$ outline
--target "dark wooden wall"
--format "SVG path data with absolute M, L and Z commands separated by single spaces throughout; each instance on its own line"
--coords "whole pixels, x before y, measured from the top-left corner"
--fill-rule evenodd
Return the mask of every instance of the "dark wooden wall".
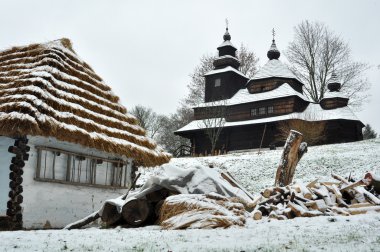
M 308 104 L 309 103 L 305 101 L 296 96 L 287 97 L 256 102 L 236 105 L 228 107 L 226 121 L 236 121 L 256 119 L 277 116 L 291 113 L 296 112 L 301 112 L 305 110 Z M 263 107 L 267 107 L 272 105 L 274 109 L 273 113 L 263 115 L 251 116 L 251 109 Z
M 250 125 L 230 127 L 224 128 L 217 143 L 216 149 L 229 151 L 251 149 L 256 149 L 260 147 L 261 140 L 264 132 L 265 124 L 256 124 L 254 125 Z M 358 141 L 363 139 L 362 130 L 363 125 L 360 121 L 342 120 L 330 120 L 332 121 L 327 121 L 326 140 L 316 144 L 325 144 L 340 143 Z M 205 133 L 201 130 L 189 132 L 179 134 L 191 140 L 193 153 L 204 155 L 206 151 L 209 155 L 211 148 L 211 144 Z M 278 147 L 282 147 L 285 141 L 277 139 L 277 122 L 266 123 L 265 135 L 263 141 L 262 148 L 267 148 L 272 144 Z
M 336 97 L 338 98 L 333 98 L 323 99 L 320 103 L 322 108 L 325 109 L 333 109 L 347 106 L 348 102 L 348 99 L 344 98 L 340 98 Z
M 244 87 L 248 79 L 232 71 L 228 71 L 230 72 L 225 72 L 217 74 L 205 76 L 205 97 L 204 102 L 210 102 L 224 99 L 228 99 L 232 97 L 240 89 Z M 219 87 L 215 87 L 215 80 L 219 78 L 221 79 L 221 84 Z
M 287 83 L 295 90 L 301 93 L 303 93 L 302 88 L 303 84 L 296 80 L 287 78 L 271 77 L 273 78 L 269 78 L 257 80 L 250 80 L 247 84 L 248 91 L 253 94 L 254 93 L 259 93 L 273 90 L 285 83 Z

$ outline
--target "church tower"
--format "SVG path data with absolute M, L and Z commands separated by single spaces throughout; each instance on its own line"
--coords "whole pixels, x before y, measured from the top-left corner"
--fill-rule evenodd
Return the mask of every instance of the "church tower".
M 246 83 L 247 83 L 248 79 L 244 74 L 239 71 L 240 62 L 236 56 L 237 49 L 231 42 L 231 37 L 227 25 L 225 33 L 223 36 L 223 43 L 217 48 L 218 52 L 218 56 L 213 63 L 215 69 L 205 74 L 205 102 L 211 102 L 231 98 L 239 89 L 244 88 Z

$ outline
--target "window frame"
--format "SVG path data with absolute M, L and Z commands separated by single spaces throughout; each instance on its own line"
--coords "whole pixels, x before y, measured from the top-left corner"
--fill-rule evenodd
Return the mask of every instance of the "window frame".
M 44 146 L 36 146 L 37 154 L 37 163 L 34 180 L 42 182 L 50 182 L 80 186 L 85 186 L 92 187 L 122 189 L 129 188 L 132 182 L 131 178 L 133 166 L 133 160 L 129 159 L 125 161 L 121 159 L 106 158 L 90 155 Z M 76 161 L 82 161 L 86 159 L 90 160 L 90 170 L 85 169 L 86 180 L 89 174 L 89 181 L 81 182 L 80 176 L 78 181 L 75 180 L 75 169 L 77 168 L 72 169 Z M 54 176 L 56 172 L 55 168 L 56 164 L 55 160 L 56 156 L 59 156 L 63 154 L 67 156 L 67 162 L 62 172 L 65 174 L 64 179 L 58 179 Z M 107 167 L 105 179 L 105 183 L 96 181 L 96 174 L 97 165 L 102 163 L 107 161 Z M 41 170 L 44 168 L 46 172 L 46 162 L 47 158 L 46 156 L 48 152 L 53 152 L 53 157 L 51 169 L 51 179 Z M 43 160 L 43 152 L 45 152 L 45 160 Z M 107 179 L 111 180 L 110 184 L 107 184 Z M 112 166 L 108 166 L 109 162 Z M 87 169 L 87 162 L 86 167 Z
M 267 113 L 267 108 L 265 107 L 259 107 L 258 111 L 258 115 L 260 116 L 268 114 Z
M 256 117 L 258 114 L 258 108 L 251 108 L 250 112 L 250 116 L 252 117 Z
M 214 87 L 221 87 L 221 78 L 218 78 L 214 80 Z
M 273 114 L 274 112 L 274 106 L 272 105 L 273 106 L 268 106 L 267 109 L 267 114 Z

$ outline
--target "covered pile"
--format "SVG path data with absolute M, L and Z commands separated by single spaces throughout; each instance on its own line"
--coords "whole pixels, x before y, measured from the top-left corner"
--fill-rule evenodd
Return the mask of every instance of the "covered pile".
M 79 144 L 107 152 L 122 155 L 135 159 L 138 164 L 145 166 L 154 166 L 168 162 L 170 155 L 162 151 L 153 141 L 146 137 L 144 129 L 138 126 L 136 118 L 128 113 L 125 108 L 119 103 L 119 99 L 94 71 L 91 67 L 79 58 L 72 48 L 71 42 L 67 39 L 61 39 L 44 44 L 35 44 L 26 46 L 16 47 L 0 52 L 0 134 L 10 137 L 24 135 L 54 137 L 60 140 Z

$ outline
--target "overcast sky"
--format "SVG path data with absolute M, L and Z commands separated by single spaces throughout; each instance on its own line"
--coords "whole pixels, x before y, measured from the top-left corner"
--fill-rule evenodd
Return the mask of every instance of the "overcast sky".
M 350 44 L 354 60 L 367 62 L 374 67 L 366 73 L 372 85 L 371 90 L 371 98 L 357 115 L 365 123 L 370 123 L 380 134 L 380 31 L 379 1 L 373 0 L 349 1 L 322 0 L 316 1 L 225 1 L 221 0 L 213 1 L 177 1 L 125 1 L 96 1 L 64 0 L 66 1 L 14 0 L 8 1 L 0 0 L 1 9 L 0 22 L 0 49 L 5 49 L 11 46 L 47 41 L 65 37 L 71 40 L 78 55 L 92 66 L 121 99 L 122 103 L 128 108 L 140 104 L 151 107 L 157 112 L 166 114 L 175 112 L 179 100 L 186 96 L 189 76 L 203 54 L 216 53 L 216 47 L 221 43 L 225 27 L 225 19 L 228 18 L 232 42 L 238 47 L 242 42 L 260 57 L 260 66 L 267 62 L 266 54 L 271 42 L 271 29 L 275 27 L 277 47 L 283 52 L 293 37 L 293 27 L 305 19 L 323 22 Z M 284 59 L 283 53 L 280 59 Z

